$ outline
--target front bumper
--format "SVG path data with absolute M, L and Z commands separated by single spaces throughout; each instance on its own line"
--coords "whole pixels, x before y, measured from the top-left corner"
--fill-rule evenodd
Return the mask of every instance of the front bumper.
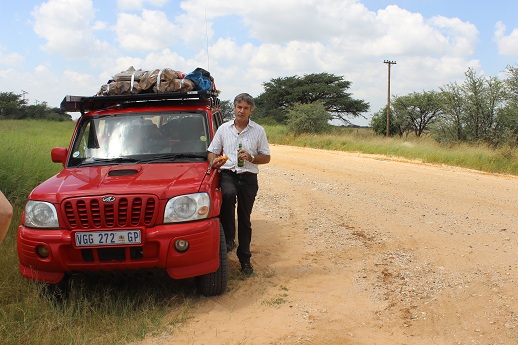
M 194 222 L 178 223 L 161 225 L 149 228 L 140 228 L 142 236 L 142 243 L 138 245 L 133 245 L 102 247 L 98 246 L 89 248 L 76 247 L 70 230 L 45 230 L 28 228 L 24 226 L 19 226 L 17 241 L 20 273 L 28 279 L 55 284 L 61 281 L 65 273 L 78 271 L 121 270 L 143 269 L 156 267 L 165 269 L 171 278 L 180 279 L 198 276 L 214 272 L 219 268 L 219 255 L 220 233 L 219 219 L 214 218 Z M 189 249 L 181 254 L 175 249 L 174 244 L 179 238 L 189 242 Z M 48 257 L 43 258 L 37 254 L 37 246 L 47 246 L 49 253 Z

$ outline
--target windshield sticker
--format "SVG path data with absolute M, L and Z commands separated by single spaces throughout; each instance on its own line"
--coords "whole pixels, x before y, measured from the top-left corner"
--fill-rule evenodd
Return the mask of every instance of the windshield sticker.
M 79 157 L 80 153 L 79 151 L 75 151 L 73 154 L 73 158 L 75 158 Z

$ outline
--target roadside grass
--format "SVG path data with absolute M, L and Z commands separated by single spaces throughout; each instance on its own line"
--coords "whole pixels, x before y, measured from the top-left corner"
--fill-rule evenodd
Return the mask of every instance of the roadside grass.
M 67 147 L 74 129 L 74 122 L 61 122 L 1 120 L 0 128 L 0 188 L 13 204 L 15 212 L 9 231 L 0 249 L 0 338 L 3 344 L 36 344 L 40 345 L 63 344 L 123 344 L 144 338 L 147 334 L 158 334 L 189 318 L 190 308 L 204 297 L 195 295 L 193 280 L 173 281 L 163 273 L 143 274 L 136 272 L 112 276 L 73 276 L 71 282 L 73 288 L 69 298 L 64 303 L 58 303 L 44 294 L 42 285 L 23 279 L 19 274 L 16 247 L 16 232 L 27 196 L 35 186 L 61 170 L 61 165 L 51 162 L 50 151 L 52 147 Z M 323 135 L 302 135 L 296 137 L 288 134 L 283 126 L 265 126 L 269 140 L 273 144 L 313 147 L 321 149 L 360 152 L 369 154 L 395 156 L 436 164 L 445 164 L 491 172 L 518 175 L 518 153 L 516 149 L 508 148 L 495 151 L 482 146 L 474 147 L 461 145 L 448 147 L 439 145 L 429 138 L 387 138 L 375 136 L 370 130 L 336 128 L 333 132 Z M 243 279 L 235 268 L 230 274 L 229 289 L 233 289 Z M 265 303 L 277 305 L 284 303 L 287 297 L 283 292 Z M 275 272 L 267 272 L 263 277 L 267 278 Z
M 62 165 L 51 162 L 50 149 L 57 146 L 68 147 L 74 128 L 74 122 L 58 122 L 27 120 L 1 120 L 0 125 L 0 145 L 2 149 L 0 153 L 1 160 L 0 171 L 0 188 L 13 204 L 24 203 L 27 196 L 32 189 L 44 180 L 60 171 Z
M 425 163 L 454 166 L 492 173 L 518 175 L 518 148 L 506 147 L 494 149 L 482 144 L 478 145 L 458 144 L 442 145 L 427 136 L 417 138 L 412 134 L 402 138 L 396 137 L 387 138 L 375 135 L 372 130 L 365 128 L 347 128 L 337 127 L 332 129 L 329 133 L 321 134 L 305 134 L 297 136 L 289 134 L 284 126 L 276 126 L 266 125 L 265 128 L 270 144 L 277 144 L 331 150 L 355 152 L 393 157 L 400 157 Z

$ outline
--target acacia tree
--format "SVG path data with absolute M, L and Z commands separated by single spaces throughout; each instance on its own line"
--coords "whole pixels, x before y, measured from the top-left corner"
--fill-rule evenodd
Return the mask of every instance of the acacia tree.
M 518 66 L 507 66 L 506 71 L 507 77 L 505 80 L 505 85 L 507 93 L 508 99 L 513 101 L 518 102 Z
M 435 128 L 434 135 L 438 141 L 461 141 L 465 139 L 464 128 L 464 108 L 465 104 L 464 99 L 464 93 L 461 86 L 460 86 L 455 82 L 440 88 L 443 99 L 443 113 L 436 123 Z
M 316 102 L 321 102 L 325 109 L 332 119 L 337 119 L 349 124 L 348 117 L 358 117 L 369 110 L 369 104 L 362 100 L 353 99 L 352 94 L 347 92 L 352 83 L 343 79 L 343 77 L 327 73 L 320 73 L 318 74 L 309 74 L 302 77 L 295 76 L 273 79 L 263 84 L 265 92 L 260 95 L 256 98 L 257 109 L 254 115 L 259 118 L 272 118 L 279 123 L 285 124 L 288 119 L 287 112 L 296 104 L 310 104 Z
M 465 117 L 466 132 L 468 140 L 473 141 L 484 140 L 490 142 L 495 123 L 495 119 L 498 109 L 503 108 L 504 94 L 503 83 L 495 77 L 491 77 L 487 78 L 483 76 L 478 76 L 472 68 L 465 73 L 466 79 L 463 86 L 465 97 Z
M 438 141 L 484 141 L 491 144 L 497 144 L 502 141 L 502 133 L 509 124 L 509 115 L 513 115 L 513 111 L 504 111 L 510 105 L 506 98 L 505 84 L 497 78 L 480 76 L 470 68 L 465 74 L 466 78 L 462 84 L 450 83 L 441 88 L 443 99 L 443 114 L 436 124 L 434 130 L 434 135 Z
M 234 115 L 233 106 L 232 102 L 228 100 L 225 100 L 220 102 L 220 108 L 222 116 L 224 121 L 228 121 L 234 118 Z
M 507 143 L 515 145 L 518 145 L 518 66 L 507 66 L 506 71 L 507 77 L 504 81 L 504 95 L 506 99 L 506 105 L 497 114 L 495 129 L 496 129 L 496 133 L 495 138 L 499 140 L 499 143 Z
M 421 93 L 415 92 L 405 96 L 396 97 L 392 103 L 397 116 L 406 119 L 411 126 L 416 136 L 419 137 L 423 134 L 424 130 L 438 117 L 442 114 L 442 99 L 439 93 L 432 91 L 425 91 Z
M 401 138 L 406 132 L 408 135 L 408 131 L 412 130 L 412 127 L 407 118 L 401 114 L 395 109 L 391 105 L 390 118 L 390 125 L 389 134 L 390 136 L 397 135 Z M 375 113 L 370 121 L 370 125 L 376 134 L 381 135 L 386 135 L 387 119 L 387 109 L 386 105 L 383 109 Z

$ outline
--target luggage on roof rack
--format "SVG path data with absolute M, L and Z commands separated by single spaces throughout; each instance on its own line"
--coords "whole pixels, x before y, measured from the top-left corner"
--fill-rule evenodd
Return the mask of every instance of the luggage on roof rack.
M 187 74 L 170 68 L 158 69 L 147 71 L 137 70 L 132 66 L 125 71 L 120 72 L 113 76 L 106 84 L 102 85 L 96 95 L 101 96 L 150 93 L 178 92 L 215 90 L 214 81 L 209 72 L 199 67 Z
M 219 92 L 215 90 L 209 90 L 207 91 L 197 91 L 179 92 L 157 93 L 135 94 L 102 96 L 75 96 L 69 95 L 65 96 L 60 106 L 62 111 L 77 112 L 82 112 L 106 108 L 118 105 L 141 102 L 152 101 L 192 101 L 205 102 L 209 101 L 212 106 L 219 103 L 218 97 Z
M 120 72 L 115 75 L 105 84 L 100 89 L 95 96 L 66 96 L 61 103 L 61 111 L 82 112 L 106 108 L 114 106 L 139 102 L 176 100 L 205 102 L 209 100 L 211 105 L 219 104 L 217 97 L 219 93 L 215 86 L 213 78 L 209 72 L 199 67 L 187 74 L 169 68 L 144 71 L 131 67 L 124 71 Z

